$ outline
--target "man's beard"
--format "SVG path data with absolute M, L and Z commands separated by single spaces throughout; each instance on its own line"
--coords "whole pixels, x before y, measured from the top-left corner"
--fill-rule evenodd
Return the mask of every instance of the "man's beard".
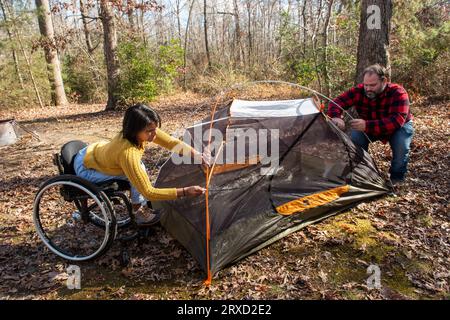
M 385 84 L 378 92 L 371 91 L 369 92 L 365 91 L 364 93 L 367 98 L 371 99 L 371 100 L 376 98 L 379 94 L 383 92 L 386 86 Z
M 376 97 L 378 94 L 374 92 L 367 92 L 366 90 L 365 95 L 366 97 L 370 99 L 372 99 L 376 98 Z

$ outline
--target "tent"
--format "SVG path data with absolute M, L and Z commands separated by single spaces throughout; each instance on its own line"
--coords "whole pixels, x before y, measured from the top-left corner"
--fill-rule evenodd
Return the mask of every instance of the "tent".
M 13 119 L 7 119 L 5 120 L 0 120 L 0 147 L 11 145 L 16 143 L 21 137 L 27 133 L 33 137 L 40 141 L 40 138 L 38 134 L 20 125 Z
M 0 146 L 4 146 L 13 144 L 17 142 L 19 136 L 18 129 L 14 120 L 15 119 L 9 119 L 5 120 L 0 120 Z
M 273 101 L 247 101 L 235 99 L 206 119 L 185 129 L 184 139 L 199 150 L 209 146 L 214 162 L 210 170 L 198 164 L 180 163 L 178 154 L 174 153 L 161 167 L 155 185 L 159 187 L 180 187 L 194 185 L 208 186 L 206 196 L 153 203 L 154 207 L 163 209 L 164 213 L 161 221 L 164 228 L 188 250 L 210 278 L 214 273 L 272 243 L 310 224 L 334 215 L 363 201 L 384 195 L 390 191 L 369 154 L 359 147 L 354 145 L 348 136 L 337 128 L 322 111 L 315 98 Z M 234 156 L 239 146 L 242 150 L 240 155 Z

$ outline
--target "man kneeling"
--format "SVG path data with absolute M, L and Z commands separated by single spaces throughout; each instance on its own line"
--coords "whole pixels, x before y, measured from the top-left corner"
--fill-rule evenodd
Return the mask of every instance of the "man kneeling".
M 413 123 L 413 116 L 410 111 L 409 97 L 405 89 L 400 85 L 388 82 L 385 68 L 377 64 L 367 67 L 363 72 L 363 83 L 352 88 L 339 96 L 329 104 L 328 113 L 332 120 L 341 130 L 345 130 L 345 124 L 342 118 L 342 110 L 337 105 L 344 109 L 354 106 L 360 118 L 350 121 L 352 141 L 367 151 L 369 143 L 380 140 L 384 143 L 389 142 L 392 150 L 392 158 L 390 172 L 391 183 L 396 184 L 403 181 L 405 177 L 409 160 L 410 146 L 414 132 Z

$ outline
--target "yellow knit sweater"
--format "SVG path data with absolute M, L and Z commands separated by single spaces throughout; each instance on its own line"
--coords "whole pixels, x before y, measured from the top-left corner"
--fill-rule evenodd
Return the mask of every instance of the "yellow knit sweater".
M 147 174 L 141 165 L 141 159 L 145 150 L 146 143 L 138 147 L 133 144 L 128 140 L 124 138 L 121 131 L 110 141 L 103 141 L 92 144 L 88 146 L 84 160 L 85 168 L 94 169 L 104 174 L 116 176 L 125 175 L 136 189 L 148 200 L 154 201 L 157 200 L 171 200 L 177 198 L 176 188 L 154 188 L 151 183 Z M 184 152 L 191 152 L 192 148 L 178 139 L 172 137 L 160 129 L 156 129 L 156 136 L 153 142 L 172 151 L 176 145 L 182 144 L 176 150 L 180 150 L 180 154 L 185 154 Z

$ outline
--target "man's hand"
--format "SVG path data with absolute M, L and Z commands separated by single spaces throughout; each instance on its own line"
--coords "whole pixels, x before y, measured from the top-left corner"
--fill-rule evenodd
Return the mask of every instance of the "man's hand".
M 355 119 L 350 121 L 350 125 L 353 130 L 361 131 L 364 132 L 366 128 L 366 121 L 362 119 Z
M 345 122 L 340 118 L 332 118 L 331 120 L 339 129 L 344 130 L 345 130 Z

